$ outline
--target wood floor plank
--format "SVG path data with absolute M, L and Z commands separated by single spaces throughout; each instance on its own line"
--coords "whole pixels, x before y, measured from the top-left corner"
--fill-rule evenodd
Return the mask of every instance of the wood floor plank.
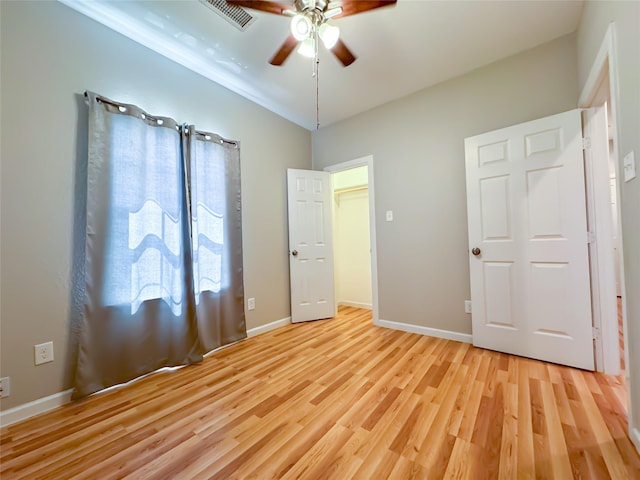
M 320 479 L 519 479 L 549 478 L 640 479 L 640 458 L 627 434 L 627 398 L 624 376 L 611 377 L 479 349 L 467 344 L 386 329 L 372 325 L 370 311 L 342 306 L 334 319 L 287 326 L 210 353 L 201 364 L 152 374 L 128 385 L 92 396 L 0 430 L 0 475 L 3 480 L 72 479 L 191 479 L 207 478 L 256 480 L 289 478 Z
M 412 411 L 416 404 L 420 398 L 411 392 L 403 392 L 403 394 L 398 396 L 388 407 L 381 418 L 369 433 L 366 442 L 362 442 L 359 448 L 355 451 L 355 455 L 364 459 L 364 462 L 377 460 L 388 451 L 393 451 L 390 446 L 403 428 L 410 416 Z M 361 429 L 367 431 L 366 427 Z
M 622 480 L 630 478 L 623 460 L 613 441 L 607 426 L 605 418 L 602 417 L 595 401 L 593 395 L 601 392 L 599 388 L 594 388 L 594 384 L 597 385 L 592 375 L 584 375 L 584 373 L 576 370 L 572 372 L 581 399 L 581 403 L 584 407 L 590 424 L 596 440 L 600 448 L 601 452 L 610 474 L 613 478 Z
M 447 467 L 443 479 L 450 480 L 471 479 L 475 478 L 470 470 L 471 464 L 469 456 L 469 452 L 472 446 L 471 442 L 460 438 L 456 438 Z
M 319 478 L 322 472 L 353 434 L 353 431 L 335 423 L 334 426 L 311 447 L 293 467 L 282 478 L 286 479 L 307 478 Z
M 420 471 L 416 469 L 415 463 L 405 457 L 399 456 L 393 469 L 390 473 L 388 477 L 390 479 L 405 479 L 409 480 L 412 479 L 419 478 L 420 474 Z
M 518 413 L 518 391 L 516 383 L 507 382 L 503 384 L 504 392 L 504 410 L 501 441 L 499 456 L 499 479 L 509 480 L 510 479 L 518 478 Z M 509 368 L 513 368 L 510 363 Z
M 554 478 L 571 478 L 571 465 L 560 419 L 560 414 L 558 410 L 558 403 L 554 394 L 553 387 L 550 382 L 540 382 L 540 387 L 543 405 L 546 413 L 545 415 L 546 429 L 549 449 L 551 453 L 551 464 Z

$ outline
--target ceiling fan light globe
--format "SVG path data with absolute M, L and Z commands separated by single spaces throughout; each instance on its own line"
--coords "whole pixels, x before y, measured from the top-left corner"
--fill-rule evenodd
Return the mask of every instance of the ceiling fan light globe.
M 337 42 L 339 38 L 339 28 L 335 26 L 330 25 L 327 23 L 323 23 L 325 24 L 321 25 L 318 32 L 323 43 L 327 49 L 333 48 Z
M 313 39 L 309 37 L 302 42 L 297 50 L 298 53 L 306 57 L 311 58 L 315 57 L 315 47 Z
M 312 24 L 309 18 L 304 15 L 298 14 L 293 17 L 290 24 L 291 32 L 295 39 L 299 41 L 303 41 L 308 38 L 309 38 L 312 30 Z

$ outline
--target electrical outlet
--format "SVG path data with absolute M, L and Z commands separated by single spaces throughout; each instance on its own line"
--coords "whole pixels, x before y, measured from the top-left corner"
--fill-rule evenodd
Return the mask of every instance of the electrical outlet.
M 47 342 L 42 344 L 34 345 L 35 366 L 46 363 L 53 362 L 54 358 L 53 346 L 53 342 Z
M 465 300 L 464 303 L 464 309 L 465 313 L 469 314 L 472 313 L 472 302 L 469 300 Z
M 247 308 L 250 312 L 251 311 L 255 309 L 255 298 L 248 298 L 247 303 Z
M 0 398 L 8 397 L 10 394 L 10 377 L 4 377 L 0 378 Z
M 390 211 L 386 211 L 386 221 L 389 222 L 393 221 L 393 211 L 389 210 Z

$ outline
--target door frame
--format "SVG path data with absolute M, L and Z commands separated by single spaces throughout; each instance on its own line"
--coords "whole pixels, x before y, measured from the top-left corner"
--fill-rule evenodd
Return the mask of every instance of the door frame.
M 627 307 L 626 303 L 627 295 L 624 266 L 624 243 L 621 232 L 623 219 L 621 213 L 621 185 L 619 145 L 621 122 L 619 111 L 620 100 L 618 87 L 619 83 L 618 64 L 616 54 L 616 46 L 615 23 L 610 23 L 604 36 L 599 50 L 593 63 L 579 99 L 579 107 L 588 108 L 594 104 L 603 79 L 608 75 L 609 81 L 609 98 L 611 106 L 611 114 L 615 123 L 611 133 L 613 140 L 613 156 L 615 164 L 616 178 L 616 192 L 618 223 L 620 276 L 622 299 L 621 303 L 624 338 L 625 371 L 627 390 L 627 406 L 628 428 L 627 432 L 637 450 L 640 451 L 640 432 L 634 427 L 636 415 L 640 415 L 640 412 L 634 411 L 634 406 L 631 400 L 631 391 L 639 387 L 633 383 L 633 377 L 629 372 L 637 367 L 629 362 L 629 347 Z M 619 346 L 603 344 L 603 353 L 608 362 L 612 361 L 615 354 L 619 355 Z M 601 328 L 613 331 L 614 326 L 609 323 L 602 324 Z
M 369 223 L 371 256 L 371 277 L 372 299 L 372 313 L 374 325 L 379 325 L 378 285 L 377 253 L 375 215 L 375 200 L 373 155 L 368 155 L 356 159 L 328 166 L 322 170 L 333 173 L 362 166 L 367 166 L 368 180 Z
M 585 187 L 589 233 L 589 247 L 592 314 L 594 331 L 595 361 L 596 371 L 614 375 L 620 374 L 620 355 L 616 293 L 613 216 L 611 212 L 610 151 L 606 125 L 597 118 L 598 112 L 606 117 L 606 103 L 583 111 L 583 124 L 585 175 Z
M 619 254 L 621 290 L 622 294 L 622 317 L 624 336 L 625 369 L 628 382 L 629 378 L 628 332 L 627 327 L 626 294 L 624 267 L 624 250 L 621 230 L 622 222 L 620 196 L 621 188 L 621 183 L 619 155 L 619 136 L 620 120 L 618 107 L 619 103 L 617 60 L 615 54 L 615 33 L 614 24 L 609 24 L 598 53 L 591 68 L 578 102 L 579 108 L 589 108 L 596 105 L 598 93 L 603 81 L 608 75 L 609 85 L 609 97 L 612 116 L 615 124 L 611 132 L 611 137 L 613 141 L 613 153 L 616 175 L 616 195 L 617 199 Z M 620 356 L 618 338 L 618 319 L 602 318 L 594 313 L 594 327 L 599 329 L 601 333 L 596 339 L 602 352 L 601 362 L 596 354 L 596 370 L 604 373 L 619 374 L 619 360 Z M 608 277 L 602 269 L 611 266 L 600 266 L 592 272 L 592 281 L 601 286 L 600 291 L 607 291 L 607 286 L 601 283 Z M 587 189 L 587 203 L 594 202 L 594 191 Z M 628 413 L 631 419 L 631 408 Z

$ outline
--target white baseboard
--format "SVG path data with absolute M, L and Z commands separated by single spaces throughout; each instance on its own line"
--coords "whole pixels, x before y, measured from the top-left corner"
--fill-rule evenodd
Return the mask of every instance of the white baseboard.
M 267 332 L 287 325 L 291 323 L 291 317 L 288 317 L 271 322 L 267 324 L 252 328 L 247 331 L 247 339 Z
M 45 397 L 14 407 L 4 411 L 0 412 L 0 426 L 4 427 L 54 409 L 70 402 L 73 389 L 64 391 Z
M 339 300 L 338 305 L 343 306 L 347 306 L 357 308 L 361 308 L 371 310 L 373 305 L 369 304 L 360 302 L 344 301 L 340 301 Z
M 433 328 L 385 320 L 380 319 L 377 323 L 378 326 L 413 333 L 450 340 L 466 343 L 472 343 L 472 335 L 452 331 Z
M 0 412 L 0 427 L 4 427 L 12 424 L 51 410 L 70 402 L 71 399 L 72 389 L 58 393 Z M 257 327 L 247 330 L 247 338 L 259 335 L 271 330 L 282 327 L 291 323 L 291 318 L 288 317 Z

